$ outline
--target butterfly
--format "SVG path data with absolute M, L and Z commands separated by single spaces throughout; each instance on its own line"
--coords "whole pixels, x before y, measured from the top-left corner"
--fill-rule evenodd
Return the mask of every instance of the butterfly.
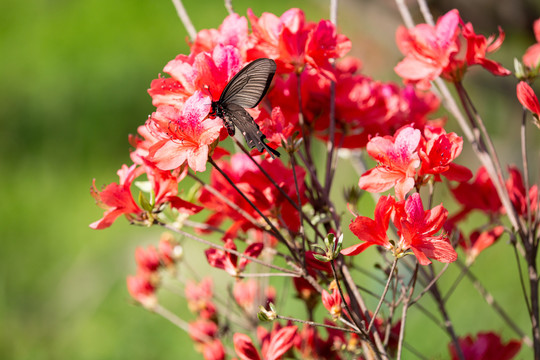
M 223 120 L 230 136 L 234 136 L 235 132 L 235 127 L 240 130 L 250 148 L 256 147 L 258 151 L 263 152 L 264 148 L 273 158 L 280 156 L 280 153 L 270 147 L 264 142 L 265 136 L 245 108 L 253 108 L 257 106 L 265 95 L 269 87 L 276 70 L 276 64 L 272 59 L 264 58 L 260 58 L 250 63 L 237 73 L 229 82 L 221 94 L 218 101 L 212 101 L 212 107 L 210 116 L 219 117 Z

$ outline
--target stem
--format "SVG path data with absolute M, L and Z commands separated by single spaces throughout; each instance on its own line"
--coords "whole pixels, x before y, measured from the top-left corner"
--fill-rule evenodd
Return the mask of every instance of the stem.
M 430 290 L 433 285 L 435 285 L 435 284 L 442 275 L 448 268 L 450 264 L 451 263 L 446 263 L 442 270 L 434 277 L 433 278 L 430 282 L 421 292 L 409 305 L 410 306 L 417 302 L 424 294 Z
M 336 271 L 335 264 L 334 260 L 332 259 L 330 263 L 335 281 L 342 301 L 346 310 L 347 314 L 356 327 L 356 328 L 360 330 L 365 337 L 368 338 L 368 331 L 363 330 L 362 324 L 357 323 L 356 319 L 352 316 L 352 313 L 349 307 L 340 284 Z
M 384 289 L 379 302 L 372 316 L 372 318 L 366 331 L 369 333 L 375 321 L 377 315 L 384 300 L 394 273 L 397 264 L 398 258 L 395 258 L 392 264 L 392 266 Z
M 409 284 L 409 293 L 405 300 L 403 305 L 402 312 L 400 331 L 398 343 L 397 358 L 399 360 L 401 360 L 403 345 L 405 329 L 406 320 L 409 301 L 411 299 L 414 292 L 414 287 L 415 287 L 419 264 L 417 262 L 415 270 Z
M 194 41 L 197 35 L 197 32 L 190 19 L 183 5 L 181 0 L 172 0 L 173 3 L 176 9 L 177 13 L 185 28 L 188 33 L 189 37 L 192 42 Z
M 525 189 L 525 194 L 527 214 L 527 225 L 529 237 L 529 243 L 532 239 L 532 214 L 530 204 L 532 199 L 529 198 L 529 171 L 527 155 L 527 150 L 526 127 L 526 118 L 527 112 L 523 109 L 522 121 L 520 130 L 521 144 L 521 153 L 523 165 L 523 174 Z
M 232 0 L 225 0 L 224 3 L 225 7 L 227 10 L 229 14 L 234 14 L 234 10 L 232 4 Z
M 361 334 L 359 331 L 341 327 L 324 324 L 311 321 L 308 321 L 300 319 L 278 315 L 276 313 L 276 318 L 278 319 L 296 322 L 312 326 L 318 327 L 322 327 L 351 333 Z
M 507 324 L 508 326 L 522 338 L 523 342 L 529 346 L 532 346 L 532 342 L 517 325 L 498 303 L 497 303 L 492 294 L 487 291 L 482 285 L 476 276 L 470 271 L 468 267 L 464 265 L 461 261 L 457 260 L 456 263 L 462 270 L 462 273 L 468 277 L 471 281 L 478 292 L 482 295 L 484 299 Z

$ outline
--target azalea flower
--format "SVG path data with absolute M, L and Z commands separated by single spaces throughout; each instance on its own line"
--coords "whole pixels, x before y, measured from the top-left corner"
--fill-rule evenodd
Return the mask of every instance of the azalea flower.
M 453 56 L 458 52 L 460 47 L 458 38 L 460 17 L 458 11 L 454 9 L 450 11 L 438 19 L 437 23 L 434 27 L 426 24 L 420 24 L 412 29 L 407 29 L 403 26 L 399 27 L 396 33 L 396 41 L 399 49 L 406 56 L 394 69 L 399 76 L 406 80 L 417 84 L 423 88 L 429 88 L 429 82 L 440 76 L 444 69 L 448 67 L 453 59 Z
M 538 99 L 530 85 L 523 81 L 520 81 L 517 86 L 516 90 L 517 94 L 517 98 L 522 105 L 524 107 L 532 113 L 538 118 L 540 115 L 540 104 Z
M 503 344 L 500 336 L 492 332 L 480 332 L 474 337 L 470 335 L 459 338 L 459 344 L 465 360 L 481 360 L 486 359 L 509 360 L 514 358 L 518 354 L 521 347 L 521 341 L 517 340 L 511 340 L 507 343 Z M 453 343 L 449 343 L 448 347 L 451 355 L 452 360 L 460 359 Z
M 510 176 L 506 183 L 510 199 L 518 215 L 526 219 L 527 217 L 527 202 L 529 202 L 529 208 L 530 210 L 533 219 L 538 211 L 538 185 L 536 184 L 532 185 L 528 191 L 524 186 L 521 172 L 517 168 L 512 166 L 509 169 Z
M 242 67 L 244 63 L 238 50 L 234 46 L 217 44 L 210 52 L 204 52 L 187 56 L 181 54 L 171 61 L 164 67 L 163 71 L 172 77 L 166 78 L 160 77 L 152 81 L 151 86 L 148 92 L 151 96 L 153 105 L 157 107 L 164 105 L 171 105 L 181 110 L 185 102 L 198 91 L 206 91 L 214 100 L 218 100 L 223 90 L 229 81 Z
M 129 219 L 142 220 L 144 212 L 136 203 L 133 198 L 131 191 L 131 187 L 133 180 L 142 173 L 142 169 L 135 164 L 131 166 L 123 165 L 121 169 L 117 171 L 119 178 L 119 183 L 111 183 L 103 191 L 98 191 L 95 184 L 95 178 L 91 189 L 91 194 L 95 199 L 97 204 L 106 210 L 102 218 L 89 226 L 94 229 L 103 229 L 109 227 L 120 216 L 124 214 Z
M 211 100 L 198 91 L 189 98 L 181 111 L 172 106 L 166 105 L 160 106 L 148 119 L 146 125 L 151 133 L 159 140 L 149 148 L 149 160 L 155 163 L 157 167 L 163 170 L 169 170 L 178 168 L 186 162 L 193 171 L 205 171 L 211 144 L 218 139 L 223 126 L 222 120 L 218 118 L 211 119 L 207 117 L 211 107 Z
M 263 13 L 260 18 L 256 17 L 249 8 L 248 15 L 252 29 L 250 40 L 253 47 L 247 51 L 248 59 L 256 59 L 262 57 L 270 58 L 275 60 L 278 68 L 278 73 L 300 73 L 307 63 L 319 72 L 330 79 L 335 80 L 330 60 L 344 56 L 351 48 L 351 41 L 342 34 L 338 34 L 336 28 L 330 21 L 322 20 L 317 24 L 306 22 L 304 13 L 299 9 L 291 9 L 287 11 L 279 18 L 273 14 Z
M 366 243 L 354 245 L 341 251 L 344 256 L 356 255 L 373 245 L 379 245 L 391 251 L 398 258 L 406 255 L 409 250 L 413 252 L 421 265 L 427 265 L 432 262 L 427 257 L 446 263 L 457 260 L 457 254 L 448 241 L 446 235 L 435 235 L 443 226 L 447 217 L 447 212 L 441 204 L 430 210 L 424 210 L 419 194 L 415 193 L 403 201 L 395 202 L 391 196 L 384 196 L 379 199 L 375 211 L 375 220 L 360 216 L 356 217 L 351 223 L 349 227 L 358 238 Z M 386 233 L 391 215 L 392 220 L 398 231 L 399 240 L 390 242 Z
M 286 353 L 293 345 L 293 341 L 297 328 L 296 326 L 287 326 L 268 336 L 263 340 L 263 350 L 261 351 L 262 357 L 258 352 L 249 336 L 241 333 L 235 333 L 233 337 L 234 349 L 241 360 L 275 360 L 280 359 L 282 355 Z
M 414 187 L 416 170 L 420 164 L 420 160 L 417 150 L 421 137 L 420 131 L 409 126 L 405 126 L 396 132 L 396 136 L 375 137 L 370 140 L 367 145 L 367 150 L 369 155 L 378 162 L 377 167 L 373 168 L 362 175 L 359 181 L 359 187 L 367 191 L 381 193 L 395 186 L 396 197 L 400 200 L 404 199 L 406 194 Z
M 247 264 L 251 261 L 245 257 L 240 257 L 239 261 L 237 255 L 227 251 L 211 248 L 204 251 L 208 262 L 211 266 L 224 270 L 233 276 L 238 276 L 245 268 Z M 253 243 L 247 247 L 243 254 L 247 256 L 255 258 L 259 256 L 265 246 L 261 243 Z M 232 239 L 227 239 L 224 246 L 228 249 L 236 250 L 236 245 Z
M 533 23 L 533 28 L 535 36 L 537 43 L 529 47 L 526 51 L 523 57 L 523 62 L 528 68 L 533 69 L 537 69 L 540 65 L 540 19 L 538 19 Z
M 128 276 L 126 280 L 127 284 L 128 291 L 133 298 L 147 309 L 151 309 L 155 307 L 158 303 L 157 298 L 155 295 L 156 288 L 153 284 L 150 278 L 149 274 L 142 272 L 134 276 Z
M 467 257 L 467 264 L 473 263 L 476 258 L 481 252 L 495 243 L 500 237 L 504 232 L 504 226 L 496 226 L 492 228 L 481 232 L 477 230 L 474 231 L 470 234 L 468 242 L 463 238 L 458 242 L 458 246 L 460 246 L 464 251 Z
M 440 181 L 440 174 L 451 180 L 463 182 L 467 181 L 473 176 L 472 172 L 467 168 L 454 163 L 453 162 L 461 153 L 463 145 L 463 139 L 454 133 L 447 134 L 443 128 L 439 128 L 428 126 L 424 128 L 424 140 L 420 146 L 419 153 L 421 160 L 421 167 L 419 171 L 419 176 L 426 174 L 434 174 L 436 180 Z

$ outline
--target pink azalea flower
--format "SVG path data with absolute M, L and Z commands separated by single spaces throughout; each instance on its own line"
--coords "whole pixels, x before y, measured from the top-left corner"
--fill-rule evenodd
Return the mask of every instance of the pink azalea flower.
M 412 29 L 407 29 L 403 27 L 398 28 L 396 35 L 396 41 L 398 46 L 405 57 L 395 68 L 396 73 L 402 78 L 415 83 L 424 88 L 429 88 L 429 82 L 438 77 L 450 64 L 454 55 L 458 52 L 460 48 L 458 38 L 460 17 L 458 11 L 454 9 L 439 18 L 435 27 L 425 24 L 420 24 Z
M 162 170 L 176 169 L 187 161 L 189 167 L 195 171 L 205 171 L 211 144 L 219 137 L 223 124 L 222 120 L 218 118 L 211 119 L 207 117 L 211 107 L 211 100 L 198 91 L 189 98 L 181 111 L 171 106 L 160 106 L 147 121 L 146 125 L 155 137 L 161 139 L 149 148 L 149 159 L 155 163 Z
M 164 71 L 172 77 L 168 78 L 159 78 L 151 82 L 151 87 L 148 91 L 152 98 L 152 102 L 154 106 L 158 107 L 162 105 L 171 105 L 181 110 L 185 102 L 197 91 L 207 90 L 214 100 L 218 100 L 221 93 L 229 81 L 242 67 L 243 63 L 239 51 L 234 46 L 217 44 L 211 52 L 203 52 L 198 54 L 184 55 L 179 55 L 164 67 Z
M 373 168 L 362 175 L 359 181 L 359 187 L 370 192 L 383 192 L 395 186 L 396 197 L 400 200 L 404 199 L 406 194 L 414 187 L 416 170 L 420 164 L 419 156 L 417 150 L 421 137 L 420 131 L 409 126 L 405 126 L 396 132 L 396 136 L 375 137 L 370 140 L 367 145 L 367 150 L 369 155 L 378 162 L 377 167 Z

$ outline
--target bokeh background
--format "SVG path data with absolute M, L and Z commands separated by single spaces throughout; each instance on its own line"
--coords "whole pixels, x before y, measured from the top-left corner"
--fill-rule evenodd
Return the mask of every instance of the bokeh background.
M 0 211 L 0 359 L 199 359 L 187 335 L 164 320 L 133 305 L 125 288 L 125 277 L 135 269 L 133 251 L 137 245 L 157 242 L 159 231 L 130 227 L 123 218 L 105 231 L 93 231 L 87 226 L 103 214 L 88 193 L 92 179 L 96 177 L 98 186 L 118 180 L 115 171 L 129 160 L 127 135 L 136 131 L 153 109 L 146 89 L 168 61 L 180 53 L 187 53 L 186 33 L 169 0 L 135 1 L 79 0 L 3 0 L 0 4 Z M 339 27 L 353 42 L 353 54 L 363 59 L 365 74 L 385 81 L 398 80 L 392 69 L 400 58 L 394 40 L 394 32 L 400 20 L 393 1 L 361 1 L 345 0 L 339 2 Z M 469 0 L 429 2 L 436 16 L 456 6 L 465 20 L 472 21 L 477 31 L 484 34 L 496 33 L 498 24 L 508 33 L 503 49 L 493 57 L 509 68 L 533 41 L 532 21 L 540 16 L 540 6 L 537 1 L 509 1 Z M 479 70 L 465 83 L 494 136 L 505 161 L 518 162 L 518 128 L 521 110 L 514 96 L 515 78 L 497 79 Z M 528 320 L 517 282 L 515 261 L 505 238 L 480 259 L 473 270 L 479 275 L 489 275 L 485 284 L 528 334 Z M 468 282 L 449 303 L 457 331 L 461 334 L 492 329 L 501 333 L 506 340 L 515 336 L 483 302 Z M 245 15 L 249 6 L 257 15 L 265 11 L 279 14 L 291 7 L 302 7 L 310 21 L 328 17 L 328 2 L 300 0 L 244 1 L 234 0 L 236 12 Z M 407 331 L 427 357 L 447 358 L 446 337 L 425 318 L 410 316 Z M 185 5 L 197 29 L 218 27 L 227 13 L 221 1 L 186 0 Z M 530 126 L 531 164 L 538 161 L 538 130 Z M 352 172 L 340 175 L 341 185 L 355 185 L 359 177 Z M 461 160 L 473 167 L 479 166 L 466 149 Z M 182 298 L 174 308 L 189 320 Z M 452 282 L 459 273 L 448 271 L 442 285 Z M 531 358 L 530 350 L 523 350 L 519 358 Z

